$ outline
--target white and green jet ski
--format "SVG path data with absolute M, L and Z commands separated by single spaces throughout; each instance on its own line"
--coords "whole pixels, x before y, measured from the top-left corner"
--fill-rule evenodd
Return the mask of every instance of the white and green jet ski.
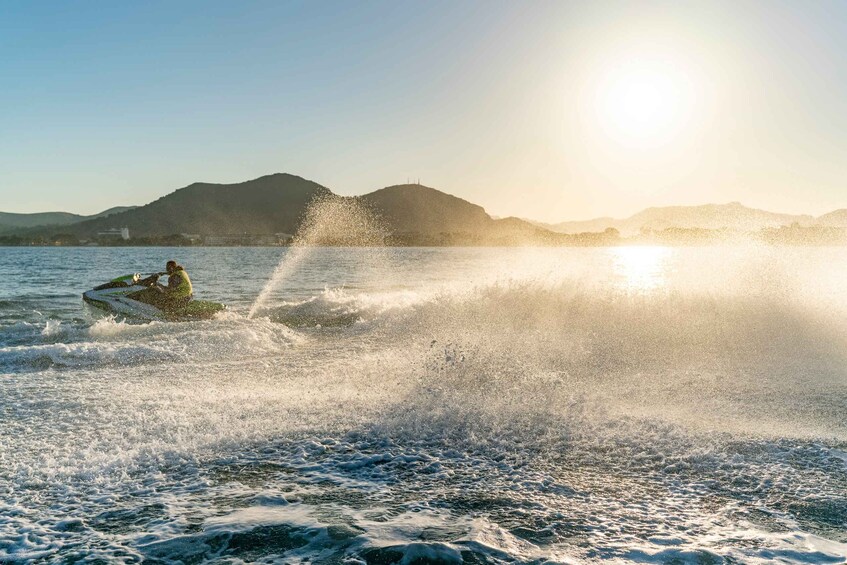
M 227 308 L 224 304 L 208 301 L 192 299 L 183 305 L 163 309 L 155 305 L 140 300 L 144 295 L 143 291 L 155 285 L 162 274 L 153 274 L 143 279 L 139 273 L 120 277 L 83 293 L 82 297 L 85 303 L 120 317 L 146 321 L 186 321 L 210 319 Z

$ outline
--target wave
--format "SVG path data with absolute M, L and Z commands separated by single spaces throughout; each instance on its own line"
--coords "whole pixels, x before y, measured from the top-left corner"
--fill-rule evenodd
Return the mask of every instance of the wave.
M 28 344 L 0 346 L 0 371 L 12 373 L 72 368 L 102 368 L 163 363 L 207 363 L 248 358 L 260 358 L 279 354 L 281 350 L 303 341 L 303 337 L 283 325 L 249 321 L 235 314 L 212 321 L 183 323 L 178 325 L 155 322 L 144 324 L 132 324 L 110 318 L 103 318 L 90 325 L 67 325 L 49 319 L 39 332 L 35 324 L 20 324 L 17 328 L 24 335 L 16 341 Z

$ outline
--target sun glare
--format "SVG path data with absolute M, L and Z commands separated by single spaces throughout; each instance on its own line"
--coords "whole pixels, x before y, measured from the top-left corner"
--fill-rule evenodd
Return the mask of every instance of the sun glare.
M 668 143 L 683 128 L 690 113 L 691 102 L 685 76 L 673 65 L 643 61 L 632 61 L 615 67 L 606 72 L 598 83 L 595 94 L 595 109 L 600 127 L 606 135 L 623 144 L 634 146 L 647 146 Z
M 666 247 L 648 246 L 638 247 L 617 247 L 610 250 L 612 256 L 614 271 L 619 278 L 619 285 L 626 290 L 633 292 L 642 292 L 654 290 L 663 286 L 665 282 L 667 263 L 672 251 Z

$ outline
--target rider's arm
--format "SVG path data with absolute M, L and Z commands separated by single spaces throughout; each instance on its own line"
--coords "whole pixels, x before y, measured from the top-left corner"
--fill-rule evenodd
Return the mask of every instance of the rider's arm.
M 179 275 L 174 274 L 174 275 L 169 276 L 167 286 L 167 290 L 172 290 L 181 284 L 182 280 Z

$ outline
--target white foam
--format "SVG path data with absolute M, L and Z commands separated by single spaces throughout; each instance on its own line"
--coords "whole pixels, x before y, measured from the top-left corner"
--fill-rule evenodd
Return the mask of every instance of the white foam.
M 367 558 L 457 560 L 463 551 L 490 562 L 680 561 L 843 562 L 847 552 L 838 537 L 845 487 L 844 322 L 821 309 L 797 279 L 769 289 L 739 265 L 733 262 L 707 283 L 689 280 L 699 268 L 666 273 L 662 288 L 623 291 L 624 276 L 590 275 L 597 266 L 556 259 L 543 266 L 520 261 L 510 251 L 489 262 L 488 274 L 416 286 L 331 286 L 300 298 L 270 299 L 261 312 L 308 316 L 324 327 L 289 328 L 268 318 L 248 320 L 236 310 L 204 322 L 131 324 L 104 319 L 89 327 L 64 319 L 48 333 L 43 318 L 26 323 L 0 357 L 0 559 L 207 559 L 364 562 Z M 259 547 L 274 525 L 307 544 L 265 555 Z M 707 288 L 727 272 L 751 279 L 743 288 Z M 451 270 L 464 255 L 489 251 L 448 250 Z M 359 323 L 333 324 L 341 316 Z
M 59 335 L 62 331 L 62 326 L 61 321 L 57 320 L 48 320 L 45 324 L 45 326 L 41 333 L 46 337 Z

